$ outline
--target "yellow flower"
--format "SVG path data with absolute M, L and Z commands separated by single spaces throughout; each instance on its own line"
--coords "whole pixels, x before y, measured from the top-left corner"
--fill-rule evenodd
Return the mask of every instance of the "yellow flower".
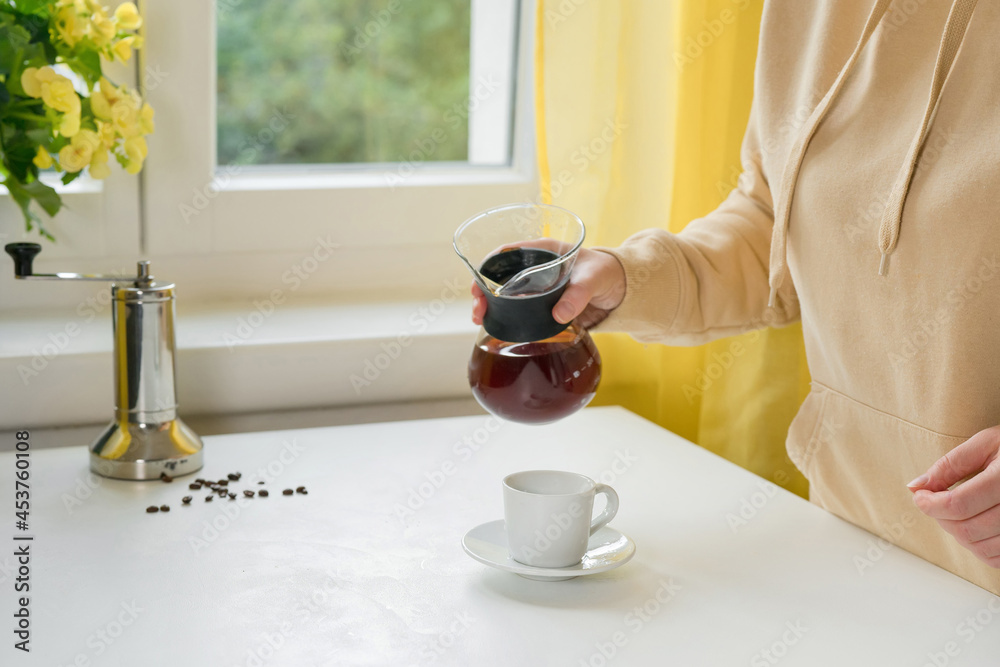
M 144 138 L 140 136 L 127 138 L 124 144 L 124 149 L 126 154 L 130 160 L 137 160 L 142 161 L 148 156 L 148 149 L 147 144 Z
M 20 82 L 25 92 L 29 97 L 38 98 L 41 96 L 41 91 L 40 82 L 37 77 L 38 69 L 33 67 L 28 67 L 21 74 Z
M 94 151 L 89 164 L 89 173 L 92 178 L 100 180 L 107 178 L 111 172 L 108 166 L 109 155 L 107 150 L 102 147 Z
M 155 131 L 154 114 L 154 110 L 148 103 L 144 103 L 139 114 L 139 125 L 143 134 L 150 134 Z
M 126 95 L 125 91 L 115 87 L 103 76 L 99 83 L 99 90 L 95 90 L 90 97 L 92 110 L 97 118 L 104 120 L 112 120 L 112 107 L 123 99 Z
M 113 147 L 116 137 L 116 133 L 112 124 L 98 120 L 96 122 L 98 130 L 98 135 L 101 147 L 108 149 Z
M 142 25 L 142 19 L 135 4 L 131 2 L 125 2 L 117 7 L 115 11 L 115 19 L 120 30 L 136 30 Z
M 92 14 L 90 24 L 90 35 L 92 40 L 98 47 L 102 47 L 111 42 L 117 32 L 116 24 L 110 19 L 109 19 L 102 8 Z
M 87 34 L 88 23 L 73 6 L 64 6 L 59 9 L 55 16 L 55 24 L 57 33 L 68 46 L 72 47 Z
M 81 120 L 79 111 L 75 113 L 68 113 L 63 116 L 60 123 L 59 132 L 62 136 L 69 138 L 74 137 L 80 130 L 80 124 Z
M 50 66 L 45 66 L 41 68 L 28 67 L 22 72 L 21 79 L 21 84 L 27 94 L 33 98 L 38 98 L 42 97 L 42 84 L 52 82 L 60 79 L 69 80 L 57 74 Z
M 56 75 L 58 78 L 49 82 L 41 82 L 41 97 L 46 105 L 58 111 L 65 113 L 74 113 L 79 116 L 81 108 L 80 98 L 69 79 Z
M 124 150 L 129 161 L 125 168 L 128 173 L 133 174 L 137 174 L 142 169 L 143 163 L 148 153 L 148 148 L 145 139 L 140 136 L 127 138 L 124 144 Z
M 39 146 L 36 155 L 32 161 L 39 169 L 47 169 L 51 167 L 53 163 L 51 156 L 42 146 Z
M 76 134 L 68 145 L 63 147 L 59 153 L 59 159 L 62 166 L 66 171 L 72 173 L 77 172 L 89 165 L 98 146 L 97 134 L 91 130 L 81 129 Z
M 136 39 L 133 35 L 122 39 L 115 43 L 112 49 L 113 55 L 123 62 L 128 62 L 132 54 L 132 46 Z
M 134 100 L 127 98 L 116 103 L 112 108 L 112 123 L 117 133 L 126 139 L 140 134 L 141 130 L 138 124 L 138 112 Z

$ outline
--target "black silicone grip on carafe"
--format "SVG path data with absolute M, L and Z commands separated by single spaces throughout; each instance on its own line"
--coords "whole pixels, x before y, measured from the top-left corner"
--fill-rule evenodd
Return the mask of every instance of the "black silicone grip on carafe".
M 565 281 L 559 287 L 536 294 L 506 297 L 486 292 L 487 308 L 482 325 L 487 333 L 497 339 L 509 342 L 532 342 L 552 337 L 568 328 L 569 324 L 558 323 L 552 316 L 552 310 L 569 283 Z M 501 253 L 486 260 L 479 271 L 498 284 L 502 284 L 524 269 L 557 259 L 558 255 L 542 249 L 521 248 Z M 558 272 L 560 267 L 554 267 L 553 271 Z M 540 280 L 545 280 L 545 276 L 539 275 Z

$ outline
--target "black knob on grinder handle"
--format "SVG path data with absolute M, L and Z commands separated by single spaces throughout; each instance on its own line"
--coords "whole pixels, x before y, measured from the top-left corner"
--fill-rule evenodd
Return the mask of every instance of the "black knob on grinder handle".
M 33 271 L 32 266 L 33 260 L 42 250 L 41 245 L 36 243 L 10 243 L 5 245 L 5 251 L 13 258 L 15 266 L 15 276 L 22 277 L 31 276 Z

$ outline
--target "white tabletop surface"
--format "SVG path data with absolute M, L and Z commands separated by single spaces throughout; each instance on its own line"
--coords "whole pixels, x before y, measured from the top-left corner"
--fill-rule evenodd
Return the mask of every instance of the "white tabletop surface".
M 270 498 L 204 503 L 205 491 L 187 491 L 188 477 L 166 484 L 91 479 L 84 447 L 33 451 L 31 457 L 31 513 L 28 533 L 14 529 L 14 455 L 0 454 L 0 507 L 8 507 L 0 527 L 0 606 L 0 665 L 242 666 L 381 665 L 614 665 L 960 666 L 1000 664 L 1000 599 L 897 548 L 881 549 L 873 536 L 619 408 L 598 408 L 546 427 L 527 427 L 475 417 L 206 437 L 205 469 L 196 476 L 219 478 L 238 470 L 244 474 L 238 488 L 257 488 L 258 470 L 268 469 Z M 570 469 L 612 483 L 621 497 L 621 510 L 612 525 L 636 540 L 636 558 L 618 570 L 558 583 L 532 581 L 479 564 L 462 552 L 461 539 L 472 526 L 502 517 L 501 478 L 512 471 L 536 468 Z M 30 567 L 31 653 L 14 650 L 14 535 L 33 535 Z M 310 495 L 281 496 L 281 488 L 306 485 Z M 170 503 L 169 514 L 145 514 L 148 504 Z M 421 489 L 426 497 L 409 513 L 400 511 Z M 179 503 L 188 492 L 196 497 L 191 507 Z M 872 563 L 859 573 L 859 557 Z M 742 506 L 747 521 L 735 525 Z

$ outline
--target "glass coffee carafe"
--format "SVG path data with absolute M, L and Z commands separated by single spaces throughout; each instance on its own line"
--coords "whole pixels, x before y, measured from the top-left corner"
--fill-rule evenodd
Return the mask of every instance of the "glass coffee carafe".
M 550 313 L 569 283 L 569 277 L 585 235 L 585 227 L 577 215 L 559 207 L 536 204 L 513 204 L 485 211 L 464 222 L 455 233 L 454 246 L 487 299 L 487 312 L 469 363 L 469 383 L 478 402 L 491 413 L 505 420 L 536 424 L 552 422 L 576 412 L 592 400 L 601 377 L 600 355 L 589 333 L 577 323 L 561 324 Z

